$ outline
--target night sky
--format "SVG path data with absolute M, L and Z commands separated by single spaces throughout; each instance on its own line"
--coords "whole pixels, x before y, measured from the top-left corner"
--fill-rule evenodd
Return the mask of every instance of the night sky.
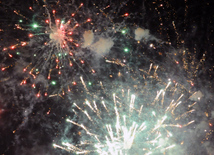
M 107 150 L 105 135 L 107 135 L 106 124 L 115 124 L 114 120 L 117 115 L 114 108 L 116 104 L 120 115 L 127 115 L 127 126 L 133 121 L 137 123 L 147 121 L 148 125 L 144 134 L 135 134 L 133 144 L 130 149 L 123 149 L 123 153 L 141 155 L 151 151 L 156 155 L 162 154 L 171 155 L 214 155 L 214 84 L 213 80 L 214 76 L 214 5 L 208 0 L 114 0 L 85 0 L 81 1 L 69 0 L 0 0 L 0 127 L 0 155 L 58 155 L 77 154 L 83 150 L 90 150 L 89 154 L 96 155 L 95 138 L 89 135 L 84 128 L 79 125 L 83 124 L 91 132 L 97 134 L 104 147 L 101 154 Z M 165 110 L 173 98 L 175 101 L 175 109 L 171 109 L 170 115 L 163 124 L 174 124 L 180 127 L 169 126 L 153 130 L 152 126 L 167 112 Z M 128 90 L 136 96 L 132 115 L 130 115 L 129 95 Z M 154 143 L 147 142 L 148 138 L 154 139 L 155 135 L 160 133 L 166 138 L 160 138 Z M 63 146 L 62 142 L 68 142 L 77 147 L 72 151 Z M 156 96 L 161 89 L 166 92 L 159 96 L 156 100 Z M 87 102 L 88 100 L 95 107 L 91 108 Z M 116 100 L 112 98 L 112 93 L 116 93 Z M 143 112 L 139 114 L 141 105 L 143 105 Z M 170 80 L 172 84 L 168 88 L 167 84 Z M 164 144 L 160 148 L 156 148 L 159 144 Z M 175 148 L 165 149 L 171 145 Z M 179 99 L 181 94 L 185 95 Z M 83 141 L 88 143 L 82 145 Z M 60 150 L 59 146 L 65 148 Z M 169 136 L 171 131 L 173 136 Z M 179 105 L 179 101 L 183 102 Z

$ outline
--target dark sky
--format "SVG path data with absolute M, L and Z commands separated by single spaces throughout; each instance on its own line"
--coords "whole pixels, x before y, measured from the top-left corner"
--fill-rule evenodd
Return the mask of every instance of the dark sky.
M 74 40 L 81 45 L 84 30 L 92 29 L 100 36 L 107 38 L 113 38 L 114 44 L 109 53 L 100 58 L 89 49 L 82 49 L 80 53 L 74 54 L 75 61 L 72 69 L 63 65 L 62 70 L 66 73 L 58 76 L 59 72 L 53 69 L 51 80 L 46 79 L 52 65 L 55 61 L 56 53 L 52 54 L 50 62 L 44 63 L 47 59 L 46 51 L 55 51 L 59 49 L 53 49 L 49 46 L 41 49 L 46 41 L 50 40 L 49 36 L 45 34 L 48 26 L 45 22 L 47 15 L 43 6 L 45 4 L 40 0 L 36 1 L 32 0 L 23 1 L 17 0 L 10 1 L 4 0 L 0 0 L 0 67 L 2 70 L 0 74 L 0 154 L 5 155 L 69 154 L 68 152 L 53 148 L 52 144 L 55 143 L 61 144 L 62 139 L 71 138 L 75 143 L 80 140 L 80 136 L 73 134 L 77 132 L 78 128 L 67 124 L 65 118 L 76 119 L 75 113 L 71 110 L 73 102 L 83 102 L 89 96 L 79 80 L 80 75 L 93 85 L 89 86 L 89 92 L 96 93 L 102 89 L 98 86 L 99 80 L 106 84 L 106 98 L 109 94 L 110 87 L 117 88 L 115 83 L 122 83 L 131 87 L 134 86 L 136 93 L 140 94 L 142 85 L 152 84 L 153 86 L 148 85 L 148 93 L 150 88 L 155 90 L 159 88 L 159 83 L 164 83 L 167 77 L 175 79 L 185 88 L 181 88 L 188 93 L 201 91 L 204 97 L 197 104 L 196 111 L 192 116 L 196 120 L 194 125 L 186 128 L 182 137 L 185 145 L 181 146 L 187 155 L 214 154 L 213 137 L 214 109 L 213 103 L 214 101 L 213 95 L 214 91 L 213 72 L 214 66 L 213 43 L 214 20 L 213 5 L 210 1 L 188 0 L 158 0 L 130 1 L 120 0 L 115 2 L 106 0 L 102 2 L 94 1 L 83 1 L 85 7 L 78 9 L 81 2 L 77 1 L 57 1 L 47 0 L 47 8 L 49 11 L 53 9 L 58 10 L 56 16 L 67 21 L 70 17 L 71 13 L 76 12 L 75 22 L 82 23 L 88 18 L 92 18 L 93 24 L 82 24 L 79 29 L 73 31 Z M 159 77 L 153 81 L 151 80 L 147 82 L 143 81 L 145 76 L 138 70 L 146 67 L 148 71 L 150 62 L 160 66 Z M 139 45 L 134 38 L 134 30 L 138 27 L 149 30 L 149 37 Z M 32 76 L 21 70 L 29 65 L 28 69 L 34 65 L 39 68 L 43 68 L 43 72 L 37 74 L 38 80 L 34 80 Z M 126 61 L 128 67 L 123 67 L 119 65 L 107 63 L 104 59 Z M 36 30 L 31 27 L 32 23 L 38 23 L 40 27 Z M 71 44 L 68 48 L 78 52 L 78 48 Z M 33 40 L 28 37 L 30 33 L 37 34 Z M 20 86 L 23 79 L 26 79 L 28 85 Z M 125 35 L 121 35 L 121 29 L 128 30 Z M 29 42 L 27 46 L 20 46 L 23 41 Z M 121 52 L 125 47 L 129 49 L 129 53 Z M 113 32 L 111 27 L 118 27 L 117 32 Z M 16 43 L 17 47 L 14 51 L 10 48 Z M 57 85 L 52 85 L 50 81 L 56 81 Z M 17 29 L 17 24 L 21 26 L 24 29 Z M 95 74 L 92 73 L 91 68 L 96 70 Z M 32 84 L 36 84 L 36 89 L 32 88 Z M 123 75 L 118 78 L 118 71 Z M 5 70 L 3 70 L 4 66 L 10 66 Z M 36 97 L 38 93 L 42 93 L 40 97 Z M 72 91 L 68 93 L 68 86 Z M 58 96 L 51 96 L 51 94 L 58 94 Z M 123 15 L 128 12 L 128 17 Z M 14 58 L 9 58 L 11 53 Z M 51 13 L 51 19 L 55 19 Z M 150 48 L 152 44 L 156 48 Z M 48 97 L 44 94 L 48 91 Z M 68 61 L 63 59 L 59 62 Z M 149 96 L 146 100 L 151 100 Z M 32 10 L 28 9 L 31 5 Z M 84 63 L 80 62 L 84 59 Z M 18 51 L 21 55 L 17 54 Z M 70 58 L 74 61 L 73 57 Z

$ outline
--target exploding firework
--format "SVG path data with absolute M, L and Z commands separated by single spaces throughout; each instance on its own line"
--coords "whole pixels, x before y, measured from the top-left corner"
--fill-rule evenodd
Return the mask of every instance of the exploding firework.
M 119 28 L 122 24 L 118 27 L 114 27 L 114 23 L 103 11 L 109 7 L 93 9 L 95 12 L 91 11 L 89 7 L 84 8 L 84 3 L 76 4 L 69 1 L 67 2 L 52 3 L 35 1 L 34 5 L 29 7 L 30 15 L 23 15 L 20 10 L 14 10 L 14 13 L 18 16 L 22 18 L 19 22 L 14 25 L 17 32 L 23 32 L 20 38 L 16 38 L 17 43 L 13 45 L 3 47 L 3 51 L 5 58 L 1 66 L 1 70 L 2 72 L 14 67 L 15 72 L 23 72 L 24 76 L 20 82 L 20 85 L 24 85 L 30 83 L 31 87 L 35 88 L 37 96 L 38 97 L 42 94 L 48 97 L 48 90 L 52 96 L 54 93 L 64 95 L 65 91 L 70 92 L 72 86 L 77 84 L 76 78 L 80 75 L 85 75 L 89 81 L 91 76 L 96 72 L 92 67 L 94 63 L 91 58 L 94 54 L 97 57 L 101 57 L 108 53 L 114 43 L 112 38 L 112 34 L 117 31 L 120 31 Z M 97 6 L 93 2 L 91 8 L 96 8 Z M 14 60 L 8 64 L 8 57 Z M 54 89 L 53 85 L 57 85 L 60 89 Z M 101 23 L 99 20 L 103 18 L 106 20 Z
M 125 83 L 111 83 L 111 89 L 107 83 L 105 87 L 101 82 L 100 87 L 95 93 L 90 93 L 81 76 L 82 83 L 86 92 L 92 96 L 93 100 L 86 99 L 83 103 L 73 103 L 73 112 L 75 113 L 76 117 L 66 120 L 75 126 L 76 130 L 75 134 L 79 136 L 77 141 L 64 140 L 61 146 L 55 143 L 53 147 L 63 149 L 72 153 L 83 154 L 110 154 L 114 155 L 135 154 L 163 154 L 173 147 L 175 150 L 177 145 L 183 144 L 182 139 L 178 137 L 181 136 L 187 126 L 195 122 L 190 117 L 195 110 L 193 106 L 197 103 L 192 101 L 194 95 L 186 97 L 184 94 L 180 94 L 179 92 L 188 93 L 179 87 L 178 83 L 174 83 L 169 80 L 167 84 L 161 86 L 160 90 L 153 84 L 149 82 L 145 85 L 141 83 L 145 87 L 140 92 L 136 89 L 130 88 L 132 84 L 130 83 L 126 85 Z M 149 78 L 157 76 L 155 71 L 153 75 L 151 74 Z M 155 90 L 158 90 L 154 96 Z M 80 99 L 76 100 L 79 102 Z

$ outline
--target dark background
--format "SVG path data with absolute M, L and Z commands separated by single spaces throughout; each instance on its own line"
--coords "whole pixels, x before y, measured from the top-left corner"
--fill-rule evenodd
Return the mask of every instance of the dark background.
M 210 123 L 209 128 L 209 136 L 200 133 L 190 136 L 189 142 L 192 137 L 192 143 L 187 146 L 186 154 L 194 155 L 207 154 L 214 154 L 212 145 L 213 141 L 213 130 L 214 116 L 211 114 L 214 110 L 213 102 L 214 84 L 213 80 L 214 58 L 214 42 L 213 38 L 214 24 L 213 2 L 204 0 L 155 0 L 133 1 L 125 1 L 119 0 L 111 3 L 113 10 L 118 11 L 118 16 L 128 12 L 131 17 L 125 19 L 127 26 L 137 26 L 149 29 L 151 34 L 164 42 L 164 46 L 159 46 L 159 43 L 155 42 L 154 43 L 162 54 L 154 54 L 149 49 L 149 44 L 154 42 L 145 43 L 142 48 L 146 51 L 146 55 L 154 62 L 158 63 L 163 67 L 175 65 L 175 60 L 181 62 L 173 69 L 169 67 L 168 71 L 172 72 L 174 77 L 180 77 L 180 79 L 185 79 L 185 84 L 191 91 L 200 90 L 204 96 L 200 103 L 200 110 L 197 111 L 196 122 L 196 126 L 202 122 Z M 0 73 L 0 153 L 5 155 L 22 154 L 69 154 L 58 149 L 53 149 L 52 144 L 54 140 L 61 142 L 59 137 L 63 136 L 63 132 L 66 127 L 64 121 L 66 117 L 75 115 L 67 109 L 71 99 L 78 98 L 78 92 L 74 91 L 73 94 L 63 98 L 47 98 L 43 97 L 40 99 L 35 98 L 35 94 L 27 88 L 20 88 L 17 82 L 21 79 L 20 75 L 16 75 L 12 70 L 5 73 Z M 15 1 L 0 0 L 0 50 L 22 40 L 28 40 L 28 30 L 18 31 L 14 28 L 21 17 L 15 14 L 15 9 L 29 20 L 24 20 L 26 25 L 32 23 L 36 15 L 40 13 L 40 8 L 44 2 L 40 1 L 41 6 L 37 5 L 35 1 L 13 0 Z M 110 66 L 103 64 L 103 71 L 98 72 L 94 80 L 103 80 L 109 74 L 104 71 Z M 0 58 L 1 67 L 5 64 L 14 64 L 18 58 L 13 60 L 6 58 L 6 56 L 2 51 Z M 132 63 L 143 62 L 141 58 L 136 58 L 133 56 L 127 56 Z M 109 1 L 100 2 L 94 1 L 98 6 L 107 6 Z M 114 18 L 115 23 L 123 22 L 124 18 Z M 94 8 L 91 1 L 85 1 L 86 6 Z M 29 11 L 28 6 L 34 6 L 37 11 L 33 12 Z M 113 68 L 110 73 L 116 74 L 120 68 Z M 209 146 L 204 146 L 203 142 L 210 142 Z M 54 1 L 48 1 L 49 5 L 57 3 Z M 113 57 L 120 58 L 123 56 L 114 54 Z M 129 42 L 133 51 L 136 47 Z M 181 54 L 183 50 L 187 50 L 185 54 Z M 74 2 L 78 7 L 79 2 Z M 188 64 L 186 69 L 184 63 Z M 32 103 L 36 105 L 31 108 Z M 111 12 L 111 9 L 104 12 Z M 119 11 L 118 6 L 122 6 Z M 113 13 L 109 15 L 116 16 Z M 195 84 L 191 87 L 191 83 Z M 63 103 L 63 107 L 59 105 Z M 68 137 L 72 135 L 65 135 Z

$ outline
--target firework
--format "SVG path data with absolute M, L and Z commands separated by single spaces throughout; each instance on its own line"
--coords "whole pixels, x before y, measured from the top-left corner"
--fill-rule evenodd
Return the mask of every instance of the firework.
M 63 3 L 53 3 L 35 1 L 34 5 L 29 7 L 29 11 L 34 14 L 32 20 L 30 15 L 24 15 L 18 10 L 14 10 L 15 14 L 22 18 L 19 22 L 14 25 L 17 32 L 23 32 L 21 38 L 17 38 L 18 43 L 8 46 L 3 47 L 3 53 L 14 61 L 8 65 L 6 58 L 1 68 L 2 72 L 15 67 L 15 72 L 22 73 L 24 76 L 19 85 L 23 85 L 30 83 L 31 87 L 36 89 L 38 98 L 42 94 L 48 97 L 48 90 L 51 94 L 49 95 L 58 94 L 64 95 L 66 91 L 70 92 L 72 86 L 77 84 L 77 78 L 80 74 L 86 76 L 89 81 L 90 79 L 90 75 L 96 73 L 92 66 L 94 64 L 90 58 L 94 55 L 101 57 L 110 50 L 114 43 L 112 38 L 108 37 L 113 31 L 114 23 L 105 15 L 100 14 L 107 8 L 98 9 L 94 12 L 90 12 L 90 8 L 84 8 L 84 3 L 77 4 L 67 1 L 67 6 Z M 95 20 L 100 19 L 100 15 L 107 19 L 106 23 L 100 24 L 100 21 Z M 61 89 L 56 90 L 52 89 L 55 84 Z M 91 7 L 97 7 L 94 3 Z M 110 26 L 105 28 L 104 24 Z
M 113 88 L 109 90 L 104 88 L 103 84 L 101 83 L 101 88 L 96 90 L 103 90 L 103 94 L 98 91 L 93 95 L 89 93 L 88 89 L 84 86 L 85 90 L 95 99 L 91 101 L 87 99 L 82 103 L 74 103 L 73 113 L 79 118 L 67 119 L 67 121 L 74 125 L 77 130 L 76 131 L 80 141 L 71 143 L 63 141 L 62 146 L 54 144 L 54 148 L 60 148 L 68 151 L 72 153 L 83 154 L 110 154 L 114 155 L 135 154 L 152 154 L 156 153 L 161 154 L 181 143 L 181 139 L 178 139 L 178 135 L 183 133 L 185 127 L 195 122 L 193 120 L 189 120 L 190 114 L 194 112 L 194 106 L 196 102 L 193 103 L 190 99 L 185 99 L 184 94 L 178 95 L 178 85 L 169 81 L 161 90 L 157 91 L 157 95 L 150 94 L 154 91 L 148 89 L 142 94 L 132 94 L 133 90 L 127 88 L 124 84 L 120 86 L 112 84 Z M 83 86 L 85 82 L 82 80 Z

